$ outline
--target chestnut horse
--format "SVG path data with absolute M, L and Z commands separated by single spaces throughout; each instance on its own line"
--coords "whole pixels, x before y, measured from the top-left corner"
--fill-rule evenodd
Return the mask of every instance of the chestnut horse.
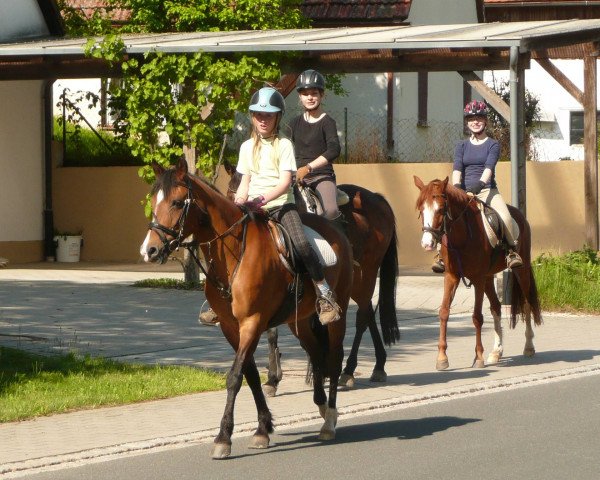
M 419 177 L 414 176 L 414 182 L 420 191 L 416 204 L 422 220 L 423 235 L 421 244 L 426 251 L 433 251 L 441 241 L 441 255 L 445 265 L 443 300 L 439 312 L 440 328 L 436 368 L 441 371 L 449 367 L 447 353 L 447 324 L 454 295 L 461 280 L 468 279 L 474 287 L 475 301 L 472 318 L 476 331 L 476 341 L 474 367 L 485 367 L 481 337 L 481 331 L 483 323 L 482 308 L 484 292 L 488 299 L 494 321 L 495 339 L 494 347 L 488 358 L 488 364 L 497 363 L 503 355 L 501 316 L 501 307 L 494 285 L 494 275 L 506 268 L 505 254 L 501 248 L 493 248 L 488 240 L 477 204 L 477 198 L 449 184 L 448 177 L 443 181 L 436 179 L 425 185 Z M 509 210 L 519 229 L 518 252 L 523 261 L 523 265 L 512 270 L 511 301 L 511 328 L 515 327 L 518 315 L 526 323 L 524 356 L 533 356 L 535 352 L 531 322 L 532 314 L 535 325 L 540 325 L 542 321 L 536 285 L 531 266 L 531 231 L 528 222 L 519 210 L 509 205 Z
M 369 381 L 376 382 L 385 382 L 387 378 L 385 367 L 387 356 L 384 344 L 389 346 L 395 343 L 400 337 L 396 313 L 395 300 L 398 269 L 396 226 L 394 212 L 385 198 L 381 195 L 355 185 L 346 184 L 337 186 L 351 199 L 348 203 L 339 207 L 347 223 L 346 230 L 353 250 L 354 262 L 354 280 L 351 297 L 357 304 L 355 337 L 340 380 L 340 385 L 354 387 L 354 373 L 357 366 L 358 351 L 364 332 L 369 328 L 375 351 L 375 364 Z M 267 396 L 274 396 L 282 376 L 279 348 L 277 346 L 277 328 L 268 330 L 269 359 L 268 376 L 263 388 Z M 242 176 L 233 167 L 226 163 L 224 166 L 230 177 L 227 196 L 233 198 Z M 379 272 L 379 316 L 383 338 L 383 342 L 375 320 L 375 310 L 371 304 Z M 298 205 L 299 211 L 305 209 L 303 205 Z
M 318 436 L 322 440 L 334 439 L 337 416 L 336 400 L 338 381 L 342 366 L 346 315 L 352 283 L 352 255 L 348 240 L 324 219 L 309 215 L 303 220 L 330 243 L 337 257 L 337 265 L 325 268 L 326 279 L 335 291 L 341 311 L 341 319 L 326 326 L 309 321 L 315 313 L 316 292 L 310 278 L 305 274 L 299 277 L 304 294 L 296 304 L 295 289 L 291 287 L 294 277 L 282 264 L 270 233 L 266 218 L 254 215 L 240 208 L 204 180 L 188 173 L 186 161 L 180 160 L 176 166 L 166 170 L 157 164 L 152 165 L 157 178 L 152 190 L 153 220 L 140 250 L 146 262 L 164 263 L 172 251 L 180 246 L 187 246 L 183 240 L 193 234 L 207 261 L 205 295 L 219 317 L 222 332 L 235 351 L 233 364 L 227 376 L 227 400 L 219 432 L 214 441 L 212 458 L 225 458 L 231 454 L 231 438 L 234 426 L 234 404 L 244 376 L 252 392 L 258 413 L 258 424 L 249 448 L 267 448 L 273 427 L 272 417 L 261 388 L 259 373 L 253 356 L 261 335 L 268 327 L 287 323 L 306 351 L 313 365 L 313 399 L 325 421 Z M 330 378 L 328 397 L 323 386 L 325 376 Z

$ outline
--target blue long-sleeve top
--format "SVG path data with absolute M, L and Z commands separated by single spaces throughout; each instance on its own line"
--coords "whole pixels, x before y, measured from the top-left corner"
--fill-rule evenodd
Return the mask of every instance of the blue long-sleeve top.
M 477 184 L 481 179 L 484 169 L 488 168 L 492 171 L 492 175 L 490 179 L 486 184 L 485 188 L 497 188 L 495 177 L 495 168 L 499 158 L 500 152 L 499 142 L 489 137 L 482 144 L 476 145 L 472 143 L 469 139 L 461 141 L 456 145 L 454 157 L 453 169 L 461 172 L 461 188 L 466 189 Z

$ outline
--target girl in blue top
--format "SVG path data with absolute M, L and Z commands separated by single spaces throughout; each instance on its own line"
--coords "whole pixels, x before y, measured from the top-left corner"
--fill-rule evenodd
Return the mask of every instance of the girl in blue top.
M 516 242 L 512 219 L 506 204 L 498 191 L 495 179 L 495 169 L 500 153 L 500 147 L 497 141 L 487 136 L 486 132 L 488 109 L 484 102 L 473 100 L 466 105 L 464 111 L 464 117 L 471 136 L 468 139 L 458 143 L 455 149 L 452 180 L 455 187 L 461 188 L 474 195 L 497 211 L 505 226 L 505 239 L 508 244 L 507 265 L 510 269 L 522 266 L 522 260 L 515 250 Z

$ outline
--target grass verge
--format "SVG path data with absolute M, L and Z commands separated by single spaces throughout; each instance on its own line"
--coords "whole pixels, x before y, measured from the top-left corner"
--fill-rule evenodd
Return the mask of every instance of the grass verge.
M 208 370 L 185 366 L 153 366 L 123 363 L 105 359 L 86 357 L 81 358 L 72 354 L 57 356 L 42 356 L 0 346 L 0 423 L 86 408 L 94 408 L 102 406 L 112 406 L 202 392 L 225 389 L 225 375 Z
M 600 258 L 595 250 L 585 248 L 558 256 L 543 254 L 536 258 L 532 263 L 540 300 L 543 310 L 586 313 L 600 313 Z

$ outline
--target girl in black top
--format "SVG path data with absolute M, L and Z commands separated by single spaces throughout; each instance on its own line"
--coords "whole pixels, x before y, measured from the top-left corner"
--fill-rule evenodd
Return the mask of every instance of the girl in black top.
M 342 217 L 337 205 L 337 191 L 335 174 L 332 163 L 339 155 L 341 150 L 335 120 L 323 111 L 322 105 L 325 89 L 325 81 L 323 76 L 315 70 L 306 70 L 298 78 L 296 86 L 304 112 L 291 120 L 289 124 L 298 168 L 296 175 L 297 182 L 307 185 L 313 189 L 321 199 L 324 211 L 323 216 L 343 226 Z

